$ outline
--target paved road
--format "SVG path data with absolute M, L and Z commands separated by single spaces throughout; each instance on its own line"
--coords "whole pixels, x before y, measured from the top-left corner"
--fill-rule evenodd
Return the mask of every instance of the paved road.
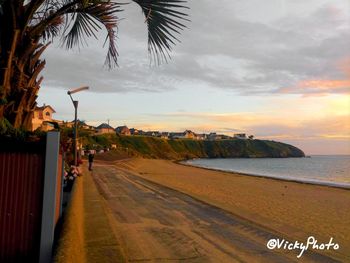
M 103 197 L 109 216 L 109 220 L 115 234 L 122 246 L 129 262 L 337 262 L 323 255 L 305 252 L 301 260 L 296 259 L 297 252 L 279 252 L 268 250 L 265 245 L 269 239 L 279 237 L 273 231 L 265 229 L 230 213 L 192 198 L 187 195 L 141 178 L 136 175 L 112 165 L 97 163 L 92 174 L 98 190 Z

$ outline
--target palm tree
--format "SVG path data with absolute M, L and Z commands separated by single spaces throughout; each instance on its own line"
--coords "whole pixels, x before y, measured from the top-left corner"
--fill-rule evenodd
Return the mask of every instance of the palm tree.
M 42 54 L 54 38 L 60 37 L 63 45 L 69 49 L 79 45 L 89 37 L 97 37 L 96 32 L 104 29 L 107 33 L 105 43 L 109 44 L 105 64 L 110 68 L 116 66 L 118 53 L 116 47 L 116 31 L 118 24 L 118 13 L 122 11 L 121 7 L 123 4 L 108 0 L 0 0 L 0 120 L 6 119 L 16 128 L 28 128 L 30 124 L 33 110 L 35 109 L 37 96 L 43 77 L 39 75 L 45 65 L 45 60 L 40 59 Z M 178 0 L 131 0 L 140 6 L 148 28 L 148 48 L 152 58 L 158 63 L 167 59 L 173 46 L 177 40 L 176 36 L 185 27 L 184 22 L 188 16 L 183 12 L 186 1 Z

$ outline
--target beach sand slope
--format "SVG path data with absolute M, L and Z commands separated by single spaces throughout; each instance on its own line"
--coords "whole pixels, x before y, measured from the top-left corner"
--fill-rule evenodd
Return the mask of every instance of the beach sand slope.
M 180 191 L 210 204 L 214 205 L 250 221 L 279 233 L 287 240 L 305 242 L 309 236 L 313 236 L 321 243 L 328 243 L 332 236 L 333 241 L 339 244 L 340 249 L 327 251 L 317 251 L 325 255 L 331 255 L 345 262 L 350 262 L 350 191 L 333 187 L 322 186 L 284 181 L 210 170 L 182 165 L 170 161 L 162 160 L 138 159 L 128 159 L 130 160 L 115 162 L 116 167 L 136 174 L 148 180 Z

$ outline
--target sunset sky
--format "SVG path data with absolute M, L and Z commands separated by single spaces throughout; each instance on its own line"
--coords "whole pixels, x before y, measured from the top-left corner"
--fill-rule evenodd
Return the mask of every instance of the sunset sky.
M 190 22 L 186 23 L 188 28 L 180 35 L 181 42 L 173 49 L 171 62 L 158 66 L 150 65 L 147 50 L 147 37 L 144 18 L 135 4 L 124 6 L 125 11 L 120 14 L 118 49 L 120 55 L 118 68 L 109 71 L 103 67 L 106 51 L 103 47 L 105 33 L 101 31 L 101 41 L 89 40 L 89 45 L 78 50 L 68 51 L 59 47 L 59 42 L 52 44 L 45 55 L 47 66 L 43 73 L 45 78 L 39 96 L 39 106 L 43 103 L 49 104 L 56 110 L 55 119 L 73 120 L 73 107 L 65 91 L 84 85 L 90 85 L 90 91 L 75 94 L 75 99 L 79 100 L 79 118 L 95 126 L 109 119 L 112 126 L 126 125 L 144 130 L 181 131 L 188 129 L 198 132 L 216 132 L 231 135 L 238 132 L 253 134 L 256 138 L 276 140 L 292 144 L 301 148 L 307 154 L 350 154 L 350 2 L 346 0 L 244 0 L 220 0 L 216 1 L 202 0 L 188 0 Z

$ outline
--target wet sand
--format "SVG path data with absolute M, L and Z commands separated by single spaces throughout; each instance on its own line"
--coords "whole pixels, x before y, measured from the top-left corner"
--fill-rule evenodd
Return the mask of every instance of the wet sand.
M 163 160 L 135 159 L 115 162 L 117 168 L 128 171 L 153 182 L 172 188 L 230 212 L 235 215 L 268 229 L 275 231 L 287 240 L 305 242 L 309 236 L 314 236 L 319 242 L 326 243 L 333 237 L 333 241 L 339 244 L 340 249 L 331 253 L 343 261 L 350 261 L 350 191 L 333 187 L 314 185 L 241 175 L 186 166 Z M 328 256 L 330 252 L 323 251 Z

